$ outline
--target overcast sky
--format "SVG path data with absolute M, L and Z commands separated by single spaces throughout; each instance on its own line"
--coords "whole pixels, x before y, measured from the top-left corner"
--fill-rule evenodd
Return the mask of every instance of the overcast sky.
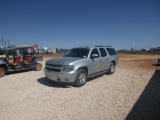
M 110 45 L 118 49 L 130 49 L 132 45 L 132 47 L 138 49 L 144 48 L 155 47 L 160 46 L 160 0 L 0 0 L 0 47 L 2 36 L 5 41 L 10 41 L 11 44 L 28 44 L 32 45 L 36 44 L 47 47 L 52 48 L 69 48 L 86 45 Z

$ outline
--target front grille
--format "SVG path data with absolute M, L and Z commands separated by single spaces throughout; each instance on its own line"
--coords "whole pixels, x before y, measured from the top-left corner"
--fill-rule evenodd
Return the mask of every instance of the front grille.
M 46 68 L 48 71 L 61 72 L 62 65 L 58 65 L 50 64 L 46 64 Z
M 62 65 L 52 64 L 48 64 L 48 63 L 45 65 L 56 67 L 62 67 Z
M 46 68 L 47 70 L 57 72 L 61 72 L 61 69 L 58 69 Z

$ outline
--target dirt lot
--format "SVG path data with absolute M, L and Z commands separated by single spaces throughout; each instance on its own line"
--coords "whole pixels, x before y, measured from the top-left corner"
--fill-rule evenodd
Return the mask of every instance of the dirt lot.
M 23 72 L 14 74 L 10 74 L 0 79 L 0 120 L 125 120 L 160 120 L 160 66 L 158 66 L 152 61 L 159 57 L 155 55 L 131 55 L 119 54 L 119 65 L 117 66 L 115 74 L 111 75 L 103 75 L 89 80 L 85 86 L 79 88 L 65 85 L 57 84 L 48 80 L 44 76 L 43 71 L 38 72 L 34 71 Z M 42 61 L 43 67 L 45 62 L 48 58 L 44 58 L 43 63 Z

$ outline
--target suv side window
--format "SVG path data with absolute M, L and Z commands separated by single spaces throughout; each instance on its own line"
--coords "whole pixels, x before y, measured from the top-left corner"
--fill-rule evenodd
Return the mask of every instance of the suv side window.
M 103 57 L 107 56 L 107 54 L 104 48 L 99 48 L 101 55 L 101 57 Z
M 99 58 L 99 53 L 97 49 L 98 48 L 96 48 L 92 50 L 91 55 L 92 57 L 93 54 L 97 54 Z
M 106 48 L 109 54 L 112 55 L 117 55 L 116 51 L 112 48 Z

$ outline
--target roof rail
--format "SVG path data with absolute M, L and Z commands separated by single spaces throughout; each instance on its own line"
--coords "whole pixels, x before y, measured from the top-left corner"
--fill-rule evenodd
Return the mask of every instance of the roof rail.
M 30 45 L 12 45 L 7 48 L 9 48 L 22 47 L 33 47 Z
M 97 47 L 110 47 L 112 46 L 108 46 L 98 45 L 94 46 Z
M 78 46 L 81 47 L 111 47 L 111 46 L 99 45 L 88 45 L 84 46 Z

